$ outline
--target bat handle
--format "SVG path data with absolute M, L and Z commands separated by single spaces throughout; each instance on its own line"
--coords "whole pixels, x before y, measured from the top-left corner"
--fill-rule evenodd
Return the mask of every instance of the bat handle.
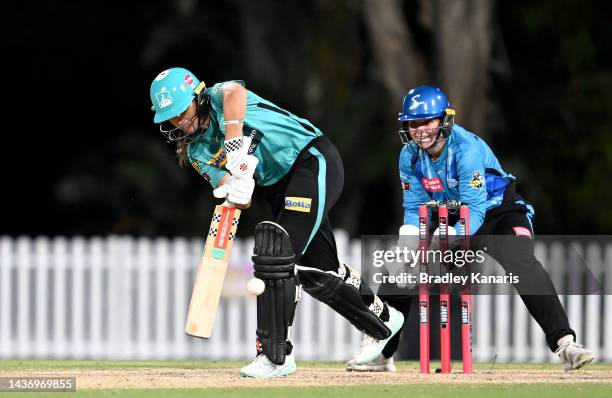
M 222 206 L 224 206 L 232 208 L 236 208 L 236 204 L 233 203 L 226 199 L 222 204 Z

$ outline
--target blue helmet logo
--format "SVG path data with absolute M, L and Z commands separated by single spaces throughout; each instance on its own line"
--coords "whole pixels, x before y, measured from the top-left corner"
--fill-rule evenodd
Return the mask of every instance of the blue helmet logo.
M 152 109 L 155 113 L 154 119 L 154 123 L 161 123 L 179 115 L 187 109 L 196 96 L 195 89 L 200 83 L 193 73 L 184 68 L 175 67 L 166 70 L 160 73 L 153 81 L 150 88 L 150 96 L 152 104 Z
M 401 121 L 424 120 L 437 118 L 445 116 L 447 108 L 450 106 L 447 96 L 439 88 L 431 86 L 419 86 L 410 90 L 406 95 L 403 102 L 403 108 L 397 120 Z

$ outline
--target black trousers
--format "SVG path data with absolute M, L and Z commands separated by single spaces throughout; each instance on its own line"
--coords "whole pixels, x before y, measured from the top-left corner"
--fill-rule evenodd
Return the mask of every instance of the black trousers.
M 281 180 L 272 186 L 263 188 L 264 197 L 271 206 L 275 222 L 281 225 L 288 233 L 298 264 L 327 271 L 337 271 L 339 265 L 336 244 L 329 216 L 329 212 L 338 200 L 342 191 L 344 182 L 344 171 L 341 158 L 335 147 L 327 137 L 322 136 L 317 138 L 301 151 L 292 168 Z
M 503 267 L 507 274 L 511 273 L 519 277 L 519 282 L 515 286 L 529 312 L 540 326 L 545 334 L 548 346 L 553 351 L 558 348 L 557 343 L 558 339 L 569 334 L 575 337 L 575 333 L 570 327 L 566 313 L 560 302 L 555 288 L 548 274 L 534 254 L 533 228 L 526 207 L 512 202 L 507 202 L 487 213 L 483 224 L 478 231 L 472 238 L 471 247 L 475 250 L 487 247 L 486 253 L 491 256 Z M 389 304 L 402 312 L 407 320 L 409 310 L 415 296 L 381 295 Z M 398 349 L 400 338 L 398 333 L 386 346 L 382 354 L 389 358 Z M 524 235 L 527 230 L 532 237 Z
M 519 277 L 519 282 L 515 286 L 529 312 L 544 331 L 548 345 L 552 351 L 557 350 L 557 339 L 569 334 L 575 337 L 575 333 L 570 327 L 567 315 L 559 300 L 557 292 L 548 274 L 534 254 L 534 231 L 530 220 L 524 207 L 515 203 L 501 206 L 485 218 L 485 222 L 474 238 L 475 248 L 487 247 L 487 251 L 504 269 L 507 273 L 511 273 Z M 531 237 L 523 235 L 524 231 L 529 231 Z
M 389 331 L 383 323 L 390 315 L 385 305 L 378 315 L 370 309 L 375 297 L 364 280 L 357 286 L 345 282 L 353 274 L 344 267 L 340 270 L 336 244 L 331 223 L 328 214 L 340 197 L 344 182 L 344 172 L 341 159 L 335 147 L 327 137 L 323 136 L 317 138 L 301 151 L 288 174 L 277 183 L 263 191 L 267 201 L 271 204 L 276 223 L 282 226 L 287 232 L 299 266 L 297 276 L 305 291 L 329 306 L 359 329 L 382 335 Z

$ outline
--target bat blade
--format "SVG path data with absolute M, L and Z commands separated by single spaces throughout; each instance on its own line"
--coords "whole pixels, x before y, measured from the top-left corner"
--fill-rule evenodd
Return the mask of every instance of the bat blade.
M 223 203 L 223 205 L 217 205 L 215 209 L 199 266 L 195 278 L 185 329 L 186 334 L 197 337 L 206 338 L 211 337 L 222 290 L 240 215 L 240 210 Z

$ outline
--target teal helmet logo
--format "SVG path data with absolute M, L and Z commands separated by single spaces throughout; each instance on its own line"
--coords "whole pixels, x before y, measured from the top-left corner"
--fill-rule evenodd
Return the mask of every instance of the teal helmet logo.
M 187 109 L 192 101 L 197 95 L 195 90 L 200 83 L 193 73 L 184 68 L 176 67 L 162 71 L 153 81 L 150 88 L 150 96 L 152 104 L 152 109 L 155 113 L 154 119 L 154 123 L 161 123 L 179 115 Z

